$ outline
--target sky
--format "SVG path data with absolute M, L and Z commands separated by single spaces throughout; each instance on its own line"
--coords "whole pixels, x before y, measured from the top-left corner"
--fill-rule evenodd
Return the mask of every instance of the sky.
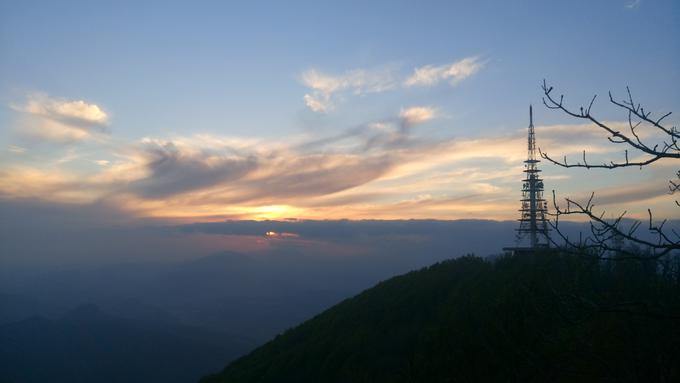
M 189 223 L 233 219 L 515 219 L 518 213 L 529 104 L 533 104 L 538 146 L 554 157 L 578 160 L 586 149 L 590 163 L 624 159 L 623 146 L 609 143 L 600 129 L 543 107 L 541 85 L 544 79 L 576 110 L 598 94 L 592 113 L 617 129 L 627 129 L 627 114 L 608 102 L 607 91 L 623 100 L 628 85 L 635 99 L 656 116 L 680 110 L 680 2 L 640 0 L 549 2 L 542 1 L 228 2 L 0 1 L 0 203 L 6 206 L 53 206 L 68 212 L 91 211 L 94 222 L 108 223 L 142 219 Z M 626 210 L 631 217 L 645 217 L 650 207 L 658 218 L 679 218 L 674 196 L 668 195 L 668 182 L 679 168 L 671 159 L 643 169 L 599 170 L 565 169 L 541 162 L 548 196 L 585 198 L 595 191 L 595 203 L 613 217 Z M 653 129 L 641 133 L 647 142 L 659 142 Z M 668 126 L 678 126 L 676 113 L 665 120 Z

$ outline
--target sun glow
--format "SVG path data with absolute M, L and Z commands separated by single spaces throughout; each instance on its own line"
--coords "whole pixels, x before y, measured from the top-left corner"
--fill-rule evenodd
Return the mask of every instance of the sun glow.
M 265 234 L 266 237 L 271 238 L 286 239 L 299 238 L 299 235 L 294 233 L 284 232 L 267 231 Z
M 283 219 L 297 216 L 301 213 L 300 209 L 287 205 L 266 205 L 262 206 L 256 207 L 252 209 L 252 216 L 256 219 L 260 219 L 264 220 L 271 219 Z

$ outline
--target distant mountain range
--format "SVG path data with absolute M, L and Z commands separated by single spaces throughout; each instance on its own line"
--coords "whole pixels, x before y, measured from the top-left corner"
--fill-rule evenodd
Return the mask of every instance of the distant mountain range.
M 98 354 L 117 369 L 115 376 L 137 376 L 136 371 L 147 371 L 148 366 L 131 362 L 129 353 L 104 351 L 91 352 L 71 323 L 80 316 L 107 323 L 108 329 L 90 336 L 106 344 L 108 334 L 119 334 L 111 342 L 130 344 L 141 351 L 133 354 L 158 364 L 151 343 L 137 346 L 135 342 L 150 338 L 142 333 L 147 330 L 161 343 L 169 340 L 168 352 L 178 352 L 188 338 L 202 350 L 218 350 L 203 359 L 217 361 L 206 369 L 188 360 L 186 367 L 199 375 L 217 370 L 234 357 L 240 356 L 289 328 L 384 280 L 437 262 L 471 253 L 486 255 L 499 253 L 502 246 L 513 244 L 515 223 L 488 221 L 431 221 L 427 220 L 367 221 L 239 221 L 189 225 L 167 228 L 141 228 L 130 243 L 149 255 L 133 262 L 103 255 L 101 266 L 64 264 L 48 269 L 13 268 L 12 257 L 31 260 L 31 254 L 21 252 L 23 242 L 4 248 L 0 272 L 0 325 L 3 336 L 0 346 L 6 359 L 0 360 L 0 376 L 23 376 L 22 382 L 54 372 L 51 382 L 68 375 L 69 368 L 86 353 L 89 366 Z M 183 260 L 165 260 L 165 247 L 155 248 L 153 238 L 161 242 L 167 237 L 186 239 L 194 236 L 207 241 L 265 242 L 265 248 L 248 252 L 223 251 L 206 256 L 187 254 Z M 74 315 L 73 308 L 89 302 L 98 305 L 97 315 Z M 59 245 L 39 248 L 57 263 L 61 256 Z M 296 235 L 265 238 L 267 231 Z M 586 226 L 571 224 L 564 226 L 572 232 Z M 193 340 L 192 334 L 209 334 Z M 144 247 L 136 241 L 144 237 Z M 28 335 L 36 333 L 43 341 Z M 35 331 L 24 329 L 35 325 Z M 3 239 L 12 237 L 5 232 Z M 93 259 L 101 255 L 95 251 Z M 9 250 L 11 257 L 4 257 Z
M 85 383 L 162 382 L 192 382 L 248 349 L 249 345 L 236 342 L 229 336 L 196 328 L 161 322 L 150 322 L 120 318 L 105 313 L 94 305 L 84 305 L 78 307 L 56 320 L 34 317 L 0 326 L 0 382 L 34 383 L 43 382 Z

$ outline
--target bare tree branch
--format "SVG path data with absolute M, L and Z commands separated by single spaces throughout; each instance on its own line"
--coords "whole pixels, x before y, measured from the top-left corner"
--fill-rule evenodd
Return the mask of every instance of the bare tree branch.
M 680 250 L 680 235 L 673 229 L 669 231 L 664 228 L 666 220 L 655 224 L 651 210 L 648 209 L 649 220 L 647 230 L 655 240 L 644 239 L 636 233 L 641 225 L 641 221 L 633 221 L 627 229 L 622 228 L 626 211 L 613 219 L 605 219 L 605 211 L 595 214 L 593 202 L 594 194 L 584 204 L 566 197 L 566 208 L 560 208 L 553 190 L 553 203 L 555 212 L 550 214 L 553 218 L 550 223 L 554 232 L 558 234 L 561 244 L 553 239 L 549 240 L 555 245 L 565 249 L 594 255 L 601 259 L 657 259 Z M 582 162 L 569 163 L 565 155 L 562 161 L 557 161 L 539 148 L 539 152 L 542 158 L 563 168 L 610 169 L 635 166 L 642 167 L 663 159 L 680 159 L 680 148 L 678 142 L 680 131 L 675 127 L 665 127 L 662 122 L 672 113 L 667 113 L 655 119 L 639 104 L 635 103 L 629 88 L 627 87 L 628 100 L 616 101 L 610 91 L 608 99 L 611 103 L 627 112 L 629 133 L 622 132 L 607 125 L 592 114 L 592 109 L 597 96 L 591 99 L 587 107 L 580 107 L 578 113 L 564 106 L 564 96 L 560 94 L 559 99 L 552 96 L 553 86 L 549 87 L 544 80 L 542 87 L 544 93 L 543 102 L 547 108 L 559 110 L 572 117 L 587 120 L 608 133 L 608 141 L 617 144 L 623 144 L 646 155 L 642 160 L 630 161 L 628 150 L 624 151 L 624 161 L 612 161 L 608 163 L 594 164 L 588 162 L 586 152 L 582 153 Z M 585 238 L 580 234 L 578 240 L 570 239 L 560 228 L 560 216 L 585 216 L 590 222 L 590 235 Z M 649 144 L 642 139 L 638 130 L 643 126 L 653 127 L 665 135 L 661 143 Z M 647 249 L 652 254 L 642 257 L 639 253 L 624 249 L 621 245 L 623 241 Z M 669 193 L 673 194 L 680 189 L 680 170 L 676 172 L 677 179 L 669 180 Z M 680 201 L 675 201 L 676 205 L 680 206 Z
M 640 255 L 612 245 L 613 240 L 617 237 L 628 241 L 633 244 L 639 245 L 651 250 L 653 254 L 644 258 L 651 259 L 658 259 L 675 250 L 680 250 L 680 238 L 673 239 L 663 230 L 666 220 L 657 225 L 654 222 L 652 212 L 648 209 L 649 221 L 648 231 L 656 236 L 656 242 L 643 239 L 635 234 L 640 226 L 640 221 L 634 221 L 628 230 L 624 230 L 621 225 L 626 213 L 625 211 L 613 220 L 604 219 L 605 211 L 598 215 L 593 211 L 594 207 L 593 203 L 594 193 L 592 193 L 588 201 L 584 204 L 580 203 L 569 198 L 564 198 L 568 205 L 564 210 L 558 206 L 556 200 L 555 194 L 553 190 L 553 199 L 554 213 L 549 213 L 555 218 L 550 223 L 552 227 L 564 242 L 566 247 L 582 251 L 591 252 L 595 251 L 600 258 L 608 258 L 603 254 L 613 252 L 620 254 L 615 259 L 639 259 Z M 559 220 L 561 216 L 569 216 L 572 215 L 579 215 L 587 217 L 590 221 L 591 235 L 585 239 L 581 238 L 576 242 L 568 238 L 559 227 Z M 553 242 L 557 246 L 564 245 Z
M 547 108 L 560 110 L 574 118 L 589 120 L 609 134 L 608 139 L 611 143 L 626 144 L 646 154 L 650 157 L 641 161 L 629 162 L 627 150 L 624 162 L 613 162 L 594 165 L 587 163 L 585 151 L 583 155 L 583 163 L 568 164 L 565 157 L 563 161 L 557 161 L 544 152 L 539 150 L 541 157 L 559 166 L 566 167 L 600 168 L 611 169 L 620 167 L 639 166 L 644 166 L 665 158 L 680 159 L 680 149 L 678 142 L 680 134 L 676 127 L 668 128 L 661 125 L 662 120 L 671 114 L 669 112 L 656 120 L 650 119 L 650 113 L 645 111 L 640 105 L 635 105 L 628 89 L 629 101 L 616 102 L 610 92 L 610 102 L 627 110 L 629 114 L 629 127 L 631 131 L 630 136 L 607 125 L 594 116 L 591 112 L 596 97 L 592 98 L 587 108 L 581 107 L 578 113 L 571 110 L 564 106 L 564 96 L 560 94 L 559 101 L 552 96 L 553 87 L 548 87 L 544 79 L 542 87 L 544 93 L 543 102 Z M 642 141 L 637 131 L 642 121 L 660 129 L 670 137 L 660 145 L 658 144 L 653 145 L 647 144 Z M 633 122 L 632 116 L 639 117 L 641 121 Z

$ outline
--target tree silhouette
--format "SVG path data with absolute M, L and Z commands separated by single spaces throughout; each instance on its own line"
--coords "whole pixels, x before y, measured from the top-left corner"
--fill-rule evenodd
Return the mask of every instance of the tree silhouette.
M 680 234 L 673 229 L 665 229 L 666 219 L 658 223 L 654 221 L 652 211 L 648 209 L 648 221 L 647 230 L 653 235 L 654 240 L 643 239 L 638 233 L 642 221 L 634 221 L 632 225 L 626 226 L 622 224 L 626 213 L 625 211 L 612 220 L 604 218 L 605 212 L 595 213 L 593 204 L 594 192 L 586 202 L 580 202 L 565 197 L 566 207 L 560 207 L 553 190 L 554 219 L 549 223 L 564 242 L 564 246 L 552 240 L 554 244 L 575 250 L 593 252 L 603 258 L 623 259 L 628 258 L 644 258 L 658 259 L 680 249 Z M 597 95 L 593 96 L 587 107 L 581 106 L 577 112 L 564 106 L 564 94 L 557 98 L 552 95 L 553 87 L 547 85 L 544 79 L 542 89 L 544 94 L 543 103 L 547 108 L 561 111 L 571 117 L 589 121 L 606 132 L 611 143 L 625 146 L 625 160 L 594 164 L 588 162 L 585 149 L 581 162 L 569 163 L 565 155 L 560 162 L 539 149 L 541 157 L 554 164 L 566 168 L 587 168 L 613 169 L 625 167 L 643 167 L 661 160 L 680 160 L 680 132 L 675 126 L 668 128 L 663 121 L 672 113 L 670 111 L 656 119 L 638 103 L 634 102 L 630 89 L 626 87 L 628 98 L 617 102 L 609 91 L 609 101 L 627 114 L 628 131 L 621 131 L 604 122 L 591 113 Z M 559 228 L 560 216 L 585 215 L 590 221 L 591 234 L 585 238 L 581 235 L 577 241 L 570 238 Z M 680 169 L 675 173 L 676 179 L 669 180 L 669 194 L 680 191 Z M 627 250 L 620 245 L 624 239 L 632 245 L 648 249 L 650 254 L 642 256 L 639 251 Z M 648 142 L 649 138 L 641 138 L 641 132 L 646 129 L 651 129 L 661 136 L 657 142 Z M 641 155 L 641 159 L 630 161 L 629 150 L 633 150 L 636 156 Z M 676 205 L 680 208 L 680 202 L 676 200 Z

